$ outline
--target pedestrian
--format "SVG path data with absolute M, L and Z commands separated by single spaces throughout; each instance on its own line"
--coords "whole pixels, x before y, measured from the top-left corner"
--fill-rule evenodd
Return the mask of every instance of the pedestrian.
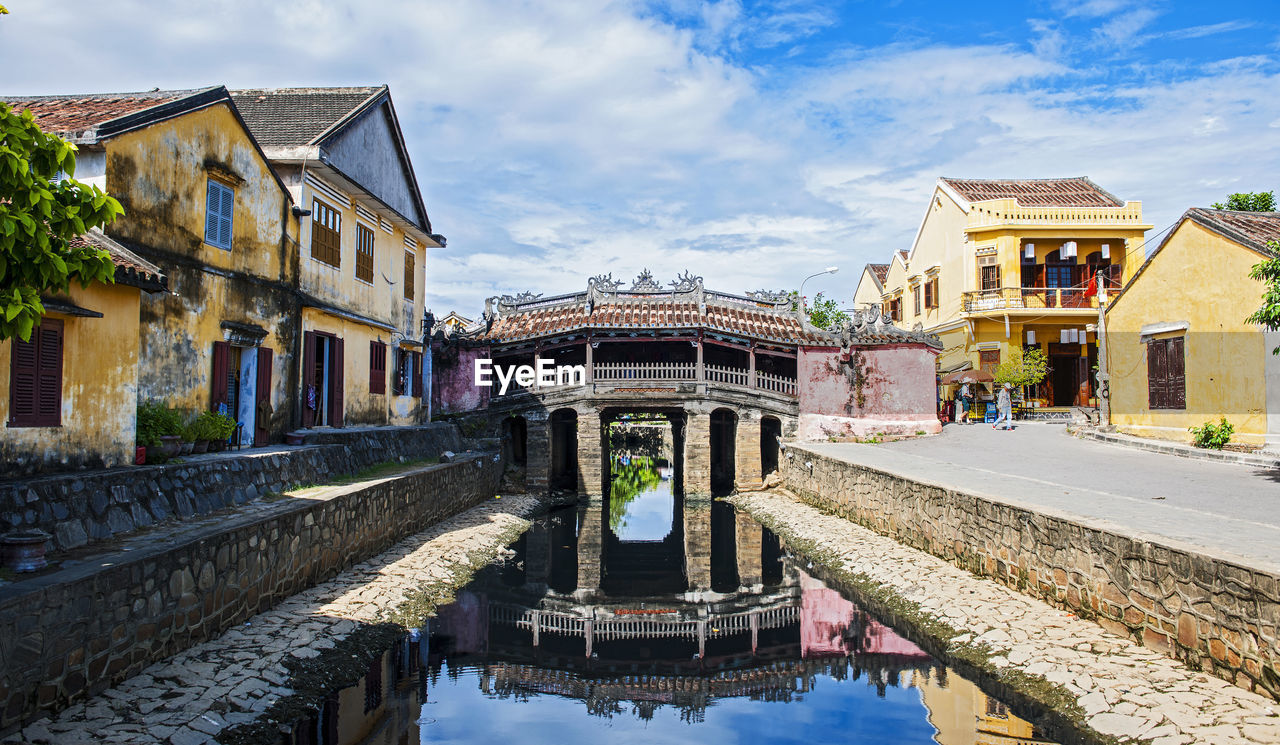
M 956 421 L 960 424 L 969 424 L 968 419 L 969 405 L 971 394 L 968 382 L 963 382 L 960 386 L 957 392 L 956 399 Z
M 998 393 L 997 400 L 997 409 L 998 415 L 996 421 L 993 425 L 993 429 L 998 428 L 1006 430 L 1012 429 L 1012 423 L 1011 384 L 1005 383 Z

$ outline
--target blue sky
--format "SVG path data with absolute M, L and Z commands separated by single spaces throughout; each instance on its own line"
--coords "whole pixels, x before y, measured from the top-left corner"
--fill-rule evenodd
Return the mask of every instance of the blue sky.
M 486 296 L 523 291 L 561 292 L 582 289 L 588 275 L 605 272 L 630 279 L 646 266 L 664 281 L 689 268 L 715 289 L 794 288 L 804 276 L 834 263 L 842 271 L 807 285 L 849 301 L 863 264 L 909 246 L 936 177 L 1039 177 L 1087 175 L 1123 199 L 1142 200 L 1148 220 L 1162 230 L 1190 206 L 1205 206 L 1232 191 L 1275 189 L 1280 171 L 1280 13 L 1275 3 L 1133 2 L 1129 0 L 968 4 L 929 2 L 492 2 L 285 0 L 268 4 L 244 0 L 71 2 L 7 0 L 12 15 L 0 18 L 0 93 L 24 94 L 194 87 L 218 83 L 234 87 L 389 83 L 434 226 L 450 240 L 428 263 L 430 307 L 477 314 Z

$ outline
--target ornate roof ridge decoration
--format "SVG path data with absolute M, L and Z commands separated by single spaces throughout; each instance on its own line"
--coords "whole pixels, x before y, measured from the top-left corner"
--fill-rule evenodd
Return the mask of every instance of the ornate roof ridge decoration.
M 662 292 L 663 288 L 659 283 L 655 281 L 650 271 L 646 268 L 638 275 L 629 292 Z
M 937 349 L 942 349 L 942 344 L 938 336 L 924 332 L 920 323 L 910 330 L 904 329 L 895 325 L 891 317 L 882 313 L 879 307 L 873 306 L 866 309 L 851 311 L 849 321 L 837 331 L 829 332 L 840 341 L 840 345 L 845 348 L 854 344 L 921 343 Z
M 785 290 L 779 290 L 775 291 L 771 290 L 760 289 L 755 291 L 749 291 L 745 293 L 746 297 L 759 302 L 775 305 L 775 306 L 788 305 L 792 304 L 792 293 Z

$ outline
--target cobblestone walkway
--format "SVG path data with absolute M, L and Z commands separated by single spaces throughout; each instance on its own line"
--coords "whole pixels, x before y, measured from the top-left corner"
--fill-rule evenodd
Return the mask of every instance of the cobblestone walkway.
M 330 580 L 287 600 L 243 625 L 155 665 L 95 698 L 70 707 L 52 719 L 41 719 L 2 741 L 8 743 L 75 745 L 81 743 L 168 743 L 174 745 L 196 745 L 215 741 L 213 736 L 226 727 L 251 721 L 280 698 L 290 694 L 283 662 L 288 654 L 303 658 L 315 656 L 345 638 L 362 623 L 375 622 L 408 600 L 411 593 L 429 588 L 457 587 L 523 529 L 542 503 L 535 497 L 515 496 L 487 502 L 409 538 L 380 555 L 356 565 Z
M 965 645 L 984 645 L 991 650 L 990 666 L 1018 671 L 1060 685 L 1077 697 L 1087 724 L 1099 733 L 1124 741 L 1152 742 L 1158 745 L 1280 743 L 1280 704 L 1205 674 L 1194 672 L 1178 662 L 1108 632 L 1097 625 L 988 580 L 984 580 L 926 553 L 912 549 L 836 516 L 829 515 L 800 502 L 784 492 L 763 492 L 735 496 L 731 501 L 775 529 L 782 537 L 812 544 L 817 552 L 833 557 L 838 569 L 865 576 L 894 590 L 901 599 L 919 605 L 921 611 L 962 632 L 950 641 L 953 652 Z

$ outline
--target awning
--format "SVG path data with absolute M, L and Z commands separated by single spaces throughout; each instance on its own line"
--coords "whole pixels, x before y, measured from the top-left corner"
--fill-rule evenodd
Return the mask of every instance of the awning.
M 968 359 L 966 359 L 961 362 L 947 367 L 940 370 L 940 373 L 944 375 L 954 372 L 971 369 L 972 367 L 972 362 Z
M 42 298 L 41 301 L 46 313 L 55 313 L 70 316 L 92 318 L 103 318 L 103 314 L 100 312 L 81 307 L 67 300 L 52 298 Z

